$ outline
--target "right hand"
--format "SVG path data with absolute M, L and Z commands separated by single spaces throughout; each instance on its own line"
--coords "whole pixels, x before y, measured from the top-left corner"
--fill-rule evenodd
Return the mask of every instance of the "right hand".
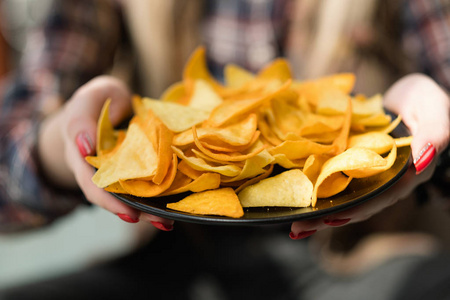
M 142 220 L 150 223 L 161 230 L 170 231 L 173 227 L 173 221 L 144 213 L 125 204 L 107 192 L 97 187 L 91 179 L 95 171 L 85 160 L 85 156 L 95 155 L 97 121 L 104 103 L 108 98 L 112 99 L 110 107 L 110 118 L 113 125 L 117 125 L 130 116 L 132 111 L 131 106 L 131 95 L 126 86 L 119 80 L 106 76 L 102 76 L 94 79 L 78 89 L 67 103 L 52 117 L 43 123 L 39 138 L 39 150 L 41 161 L 47 176 L 57 184 L 67 188 L 78 186 L 90 202 L 103 208 L 119 216 L 122 220 L 132 223 Z

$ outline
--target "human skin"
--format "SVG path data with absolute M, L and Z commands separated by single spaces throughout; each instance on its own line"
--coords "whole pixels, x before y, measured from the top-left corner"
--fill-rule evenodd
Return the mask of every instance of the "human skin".
M 102 76 L 94 79 L 78 89 L 65 105 L 53 115 L 46 118 L 42 124 L 38 140 L 38 152 L 43 170 L 49 179 L 58 186 L 69 189 L 80 187 L 88 201 L 117 215 L 123 220 L 132 223 L 136 223 L 141 220 L 152 224 L 159 229 L 167 231 L 172 229 L 173 221 L 143 213 L 128 206 L 94 184 L 91 179 L 94 173 L 93 168 L 85 162 L 84 156 L 95 154 L 97 120 L 106 99 L 111 98 L 110 115 L 111 122 L 116 125 L 131 115 L 131 94 L 125 85 L 119 80 L 106 76 Z
M 96 141 L 96 123 L 105 100 L 111 97 L 110 117 L 113 124 L 117 125 L 131 114 L 131 96 L 126 86 L 118 80 L 111 77 L 102 76 L 94 79 L 79 89 L 67 103 L 55 114 L 47 118 L 41 126 L 38 144 L 41 163 L 47 176 L 61 187 L 72 188 L 79 186 L 89 201 L 117 215 L 124 220 L 130 222 L 144 221 L 149 222 L 159 229 L 167 231 L 173 228 L 174 221 L 143 213 L 128 206 L 93 184 L 91 180 L 94 170 L 84 161 L 84 156 L 94 154 Z M 411 74 L 399 80 L 385 93 L 384 102 L 385 107 L 395 113 L 400 115 L 414 137 L 411 145 L 413 158 L 416 161 L 398 183 L 381 195 L 363 204 L 335 214 L 316 219 L 294 222 L 291 227 L 290 238 L 297 239 L 307 237 L 318 231 L 333 227 L 359 222 L 365 220 L 409 195 L 417 185 L 429 179 L 433 171 L 435 163 L 434 157 L 446 147 L 449 141 L 449 123 L 450 107 L 448 95 L 430 78 L 421 74 Z M 421 151 L 430 144 L 427 155 L 418 160 Z
M 403 121 L 413 136 L 411 147 L 414 162 L 402 179 L 386 192 L 362 204 L 344 211 L 321 218 L 292 223 L 290 236 L 294 239 L 300 239 L 309 236 L 318 231 L 333 227 L 338 227 L 366 220 L 388 207 L 409 196 L 418 185 L 428 180 L 431 176 L 435 167 L 435 157 L 445 149 L 449 141 L 449 131 L 450 101 L 447 93 L 430 78 L 422 74 L 411 74 L 402 78 L 391 86 L 384 95 L 384 106 L 389 110 L 401 116 Z

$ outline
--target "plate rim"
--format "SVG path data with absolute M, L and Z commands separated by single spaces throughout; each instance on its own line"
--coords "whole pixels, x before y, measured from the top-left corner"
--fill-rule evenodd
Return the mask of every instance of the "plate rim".
M 281 224 L 304 220 L 313 219 L 321 217 L 342 211 L 361 204 L 384 192 L 393 186 L 406 172 L 412 162 L 411 155 L 399 171 L 395 176 L 382 186 L 359 198 L 351 200 L 341 204 L 327 208 L 302 213 L 283 216 L 277 216 L 265 218 L 233 218 L 221 216 L 193 214 L 169 209 L 162 209 L 131 200 L 120 194 L 110 193 L 128 205 L 145 213 L 153 214 L 153 215 L 177 221 L 189 222 L 198 224 L 215 225 L 260 225 Z M 244 217 L 245 211 L 249 208 L 244 208 Z
M 263 218 L 245 218 L 245 212 L 252 208 L 244 208 L 244 216 L 240 218 L 234 218 L 222 216 L 193 214 L 174 210 L 166 208 L 164 209 L 142 203 L 136 200 L 132 200 L 132 198 L 145 200 L 150 198 L 142 198 L 126 194 L 121 194 L 110 192 L 115 197 L 126 204 L 145 213 L 177 221 L 209 225 L 260 225 L 281 224 L 304 220 L 312 219 L 321 217 L 342 211 L 358 205 L 369 200 L 391 188 L 406 172 L 412 163 L 411 149 L 408 145 L 409 150 L 408 157 L 400 169 L 394 176 L 381 186 L 356 199 L 351 199 L 343 203 L 314 211 L 310 211 L 297 214 L 293 214 Z M 402 122 L 392 131 L 394 138 L 402 137 L 410 135 L 409 131 L 404 123 Z M 175 195 L 159 197 L 150 197 L 153 199 L 164 198 L 164 203 L 171 202 L 170 199 L 180 200 L 190 193 L 183 193 Z M 395 117 L 394 113 L 386 112 L 393 117 Z

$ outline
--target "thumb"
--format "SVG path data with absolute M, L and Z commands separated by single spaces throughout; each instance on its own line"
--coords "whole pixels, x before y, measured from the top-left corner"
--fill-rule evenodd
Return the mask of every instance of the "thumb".
M 65 107 L 67 122 L 64 130 L 66 131 L 64 136 L 71 141 L 76 143 L 82 156 L 92 155 L 95 151 L 95 147 L 97 139 L 97 121 L 104 103 L 109 98 L 111 98 L 110 114 L 110 118 L 113 125 L 121 124 L 119 123 L 131 114 L 131 97 L 130 93 L 124 84 L 120 81 L 112 77 L 102 76 L 92 80 L 80 88 L 69 101 Z
M 123 203 L 108 193 L 96 186 L 91 179 L 94 174 L 94 169 L 86 163 L 84 157 L 88 155 L 93 155 L 95 151 L 97 125 L 97 121 L 104 103 L 109 98 L 111 98 L 112 118 L 112 122 L 117 123 L 126 115 L 131 112 L 131 107 L 130 94 L 124 84 L 114 78 L 102 76 L 92 80 L 80 88 L 67 103 L 64 109 L 62 130 L 65 146 L 65 159 L 68 167 L 72 171 L 79 186 L 88 201 L 105 209 L 117 215 L 125 221 L 134 223 L 139 221 L 140 212 Z
M 449 101 L 447 96 L 440 90 L 430 91 L 429 96 L 431 98 L 421 100 L 428 103 L 423 107 L 417 106 L 417 110 L 411 115 L 406 116 L 405 122 L 409 124 L 412 129 L 413 139 L 411 146 L 414 164 L 416 169 L 416 173 L 421 173 L 427 167 L 428 167 L 435 157 L 445 149 L 448 144 L 450 131 L 449 116 Z
M 429 77 L 419 74 L 412 74 L 401 79 L 392 86 L 385 94 L 384 103 L 387 108 L 402 116 L 403 121 L 409 129 L 414 138 L 411 145 L 413 159 L 416 169 L 416 173 L 421 173 L 447 145 L 449 141 L 449 133 L 450 127 L 449 120 L 450 110 L 449 99 L 445 91 L 435 82 Z

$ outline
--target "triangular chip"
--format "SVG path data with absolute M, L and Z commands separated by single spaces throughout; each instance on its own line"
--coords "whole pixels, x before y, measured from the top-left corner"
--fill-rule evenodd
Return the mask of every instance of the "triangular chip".
M 114 128 L 109 118 L 109 110 L 111 99 L 108 99 L 104 104 L 101 111 L 97 126 L 97 142 L 96 149 L 97 155 L 101 154 L 105 151 L 112 149 L 115 145 L 117 139 L 114 130 Z
M 158 162 L 157 156 L 153 145 L 138 124 L 133 123 L 129 125 L 126 137 L 120 147 L 107 161 L 103 163 L 94 175 L 92 179 L 95 184 L 100 188 L 104 188 L 121 180 L 148 177 L 155 174 Z
M 236 65 L 232 64 L 227 64 L 224 69 L 224 80 L 227 87 L 232 88 L 239 88 L 243 86 L 250 81 L 255 77 L 252 73 Z
M 202 122 L 207 119 L 209 115 L 209 111 L 194 108 L 170 102 L 156 100 L 148 98 L 143 98 L 143 103 L 147 109 L 151 109 L 154 113 L 168 128 L 174 132 L 181 132 L 186 130 Z
M 222 189 L 211 190 L 192 194 L 180 201 L 175 203 L 167 203 L 168 208 L 189 213 L 207 215 L 214 215 L 225 216 L 235 218 L 239 218 L 243 216 L 244 212 L 237 196 L 232 188 L 220 188 Z
M 206 81 L 201 79 L 196 79 L 194 83 L 193 93 L 189 101 L 188 106 L 196 109 L 208 111 L 212 111 L 212 110 L 223 102 L 223 99 L 218 95 L 210 84 Z
M 239 192 L 238 196 L 243 207 L 271 207 L 307 207 L 311 205 L 311 198 L 313 190 L 313 185 L 306 175 L 299 169 L 293 169 L 269 178 L 264 179 L 255 184 L 248 186 Z

